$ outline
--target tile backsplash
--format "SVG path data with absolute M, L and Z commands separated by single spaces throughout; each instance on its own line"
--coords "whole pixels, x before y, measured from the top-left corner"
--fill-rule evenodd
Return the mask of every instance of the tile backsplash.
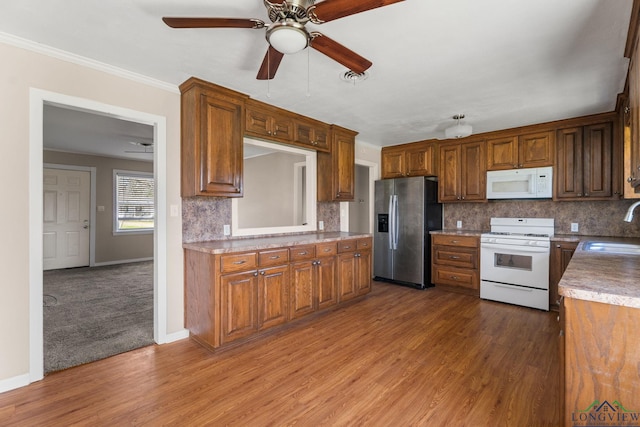
M 462 221 L 462 228 L 469 230 L 490 230 L 490 217 L 534 217 L 555 218 L 555 234 L 574 234 L 596 236 L 609 236 L 640 237 L 640 211 L 630 224 L 623 221 L 627 210 L 634 200 L 606 201 L 556 202 L 548 200 L 503 200 L 484 203 L 462 203 L 444 204 L 444 228 L 449 229 L 456 229 L 456 221 Z M 571 223 L 579 223 L 579 229 L 577 233 L 571 233 Z
M 219 197 L 192 197 L 182 199 L 183 242 L 186 243 L 237 238 L 232 236 L 224 236 L 223 229 L 224 224 L 231 224 L 231 199 Z M 324 230 L 328 232 L 340 231 L 340 202 L 318 202 L 317 207 L 317 221 L 324 221 Z

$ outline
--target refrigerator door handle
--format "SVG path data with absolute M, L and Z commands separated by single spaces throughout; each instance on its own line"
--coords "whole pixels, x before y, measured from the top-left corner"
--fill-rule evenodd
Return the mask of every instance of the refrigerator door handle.
M 398 209 L 398 197 L 397 195 L 393 195 L 394 202 L 393 211 L 393 250 L 397 250 L 399 238 L 399 232 Z
M 394 196 L 392 195 L 390 196 L 389 197 L 389 205 L 388 209 L 389 215 L 389 229 L 388 233 L 389 249 L 393 250 L 394 249 L 393 244 L 394 240 L 393 236 L 394 230 L 394 219 L 393 200 Z

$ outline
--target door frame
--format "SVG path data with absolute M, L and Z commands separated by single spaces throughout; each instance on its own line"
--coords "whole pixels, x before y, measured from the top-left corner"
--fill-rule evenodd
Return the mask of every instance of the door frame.
M 379 166 L 377 163 L 364 160 L 355 159 L 355 165 L 368 167 L 369 171 L 369 233 L 374 233 L 374 224 L 375 192 L 375 181 L 379 179 Z M 349 202 L 340 202 L 340 232 L 349 232 Z
M 29 95 L 29 234 L 28 240 L 29 258 L 29 382 L 41 380 L 44 376 L 43 309 L 42 299 L 43 291 L 43 249 L 42 244 L 43 222 L 43 151 L 44 147 L 43 112 L 45 105 L 54 105 L 154 126 L 154 176 L 156 183 L 156 226 L 154 234 L 154 340 L 157 344 L 167 342 L 167 281 L 166 270 L 159 267 L 167 265 L 167 194 L 166 117 L 99 102 L 88 99 L 52 92 L 31 87 Z
M 89 254 L 89 266 L 91 267 L 95 266 L 95 234 L 96 212 L 96 181 L 97 171 L 96 167 L 92 167 L 71 165 L 44 163 L 42 168 L 63 170 L 82 171 L 90 173 L 90 215 L 89 219 L 90 223 L 89 233 L 90 231 Z

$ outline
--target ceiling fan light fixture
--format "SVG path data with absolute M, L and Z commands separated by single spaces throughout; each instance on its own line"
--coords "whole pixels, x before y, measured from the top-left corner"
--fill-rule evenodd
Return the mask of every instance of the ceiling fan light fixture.
M 306 48 L 309 43 L 309 35 L 302 24 L 290 19 L 287 19 L 282 21 L 276 22 L 270 25 L 266 32 L 266 39 L 273 48 L 284 54 L 291 54 L 296 53 Z
M 472 125 L 465 125 L 460 123 L 460 120 L 466 116 L 463 114 L 459 114 L 452 117 L 458 122 L 455 125 L 445 129 L 445 137 L 448 139 L 454 139 L 463 138 L 472 135 Z

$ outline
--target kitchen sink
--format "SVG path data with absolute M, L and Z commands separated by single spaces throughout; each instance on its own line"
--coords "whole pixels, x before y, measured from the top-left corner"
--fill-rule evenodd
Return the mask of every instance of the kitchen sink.
M 627 254 L 640 255 L 640 244 L 621 243 L 611 242 L 589 241 L 584 243 L 583 248 L 584 250 L 604 253 L 621 254 Z

